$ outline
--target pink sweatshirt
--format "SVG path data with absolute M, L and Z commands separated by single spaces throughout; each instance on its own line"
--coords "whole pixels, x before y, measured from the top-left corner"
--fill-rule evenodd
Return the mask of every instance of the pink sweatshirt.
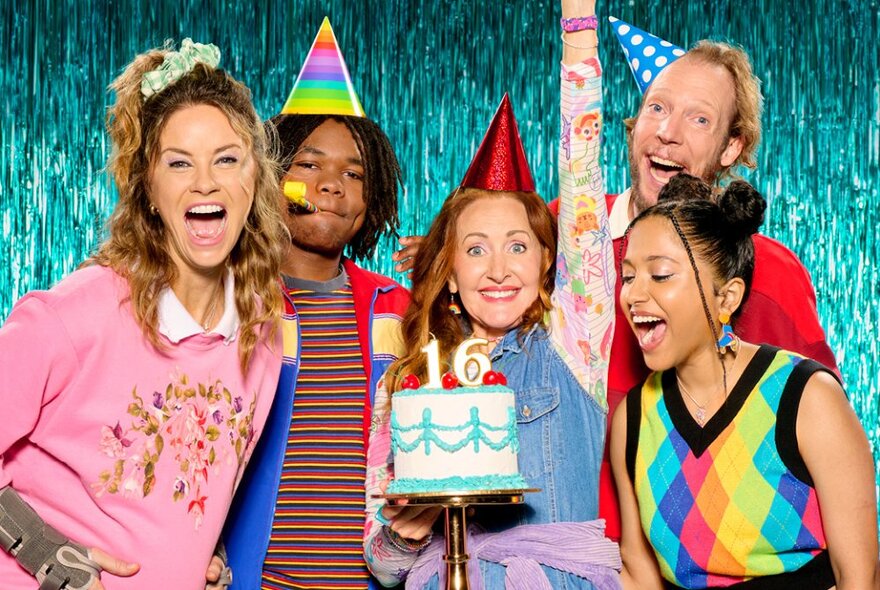
M 141 564 L 141 571 L 129 579 L 103 574 L 106 589 L 204 589 L 206 571 L 235 489 L 265 421 L 278 380 L 280 368 L 280 334 L 273 346 L 257 345 L 246 379 L 240 372 L 236 334 L 193 334 L 159 352 L 148 343 L 124 300 L 128 293 L 127 283 L 107 267 L 91 267 L 73 273 L 50 291 L 29 293 L 17 303 L 0 333 L 0 487 L 11 485 L 47 522 L 86 547 L 99 547 L 120 558 Z M 0 586 L 3 590 L 34 589 L 37 582 L 8 555 L 0 551 Z

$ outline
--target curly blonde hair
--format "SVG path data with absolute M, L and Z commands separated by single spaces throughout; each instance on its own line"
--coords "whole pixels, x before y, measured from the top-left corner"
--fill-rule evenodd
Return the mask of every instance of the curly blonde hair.
M 723 68 L 730 74 L 734 88 L 734 113 L 727 134 L 727 139 L 737 137 L 742 140 L 742 151 L 731 165 L 718 171 L 718 180 L 737 178 L 736 167 L 743 166 L 752 169 L 756 168 L 755 153 L 761 140 L 761 118 L 763 110 L 763 97 L 760 86 L 760 81 L 754 73 L 748 54 L 741 47 L 710 40 L 702 40 L 697 43 L 681 58 Z M 632 132 L 638 119 L 638 115 L 625 120 L 628 143 L 631 147 Z M 639 115 L 644 105 L 646 91 L 639 109 Z
M 391 393 L 398 389 L 404 375 L 414 374 L 424 381 L 427 375 L 425 355 L 421 350 L 432 338 L 438 339 L 440 358 L 447 359 L 464 338 L 464 327 L 458 316 L 452 314 L 448 308 L 452 297 L 448 283 L 452 275 L 457 243 L 457 222 L 467 207 L 477 200 L 510 197 L 524 205 L 530 226 L 542 247 L 541 272 L 537 298 L 524 313 L 519 328 L 519 334 L 525 334 L 534 326 L 543 323 L 545 315 L 551 308 L 551 296 L 555 282 L 556 236 L 557 225 L 545 202 L 535 192 L 505 192 L 465 188 L 456 191 L 447 198 L 420 246 L 413 265 L 411 303 L 403 318 L 402 329 L 406 353 L 392 364 L 386 374 L 386 386 Z M 467 310 L 461 306 L 462 318 L 467 322 Z
M 252 353 L 263 337 L 272 338 L 282 304 L 278 281 L 284 246 L 289 240 L 278 206 L 280 188 L 276 181 L 277 164 L 271 152 L 271 143 L 251 101 L 251 91 L 224 71 L 199 63 L 192 70 L 160 92 L 145 100 L 140 91 L 144 74 L 159 67 L 170 50 L 167 46 L 138 55 L 108 88 L 116 92 L 116 100 L 107 113 L 106 127 L 114 148 L 107 165 L 118 189 L 119 200 L 108 222 L 108 237 L 86 263 L 109 267 L 126 279 L 130 287 L 130 301 L 135 318 L 150 342 L 159 349 L 164 348 L 158 333 L 158 293 L 177 278 L 177 269 L 168 252 L 166 229 L 160 217 L 150 213 L 149 176 L 158 156 L 160 134 L 170 115 L 183 108 L 199 105 L 212 105 L 225 114 L 234 130 L 243 140 L 255 164 L 254 200 L 241 234 L 227 261 L 235 279 L 234 300 L 240 318 L 239 353 L 242 371 L 246 372 Z

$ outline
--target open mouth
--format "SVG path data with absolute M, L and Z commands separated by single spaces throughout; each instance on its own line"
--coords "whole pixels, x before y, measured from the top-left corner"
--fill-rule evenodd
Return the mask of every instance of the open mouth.
M 654 156 L 649 156 L 648 159 L 650 167 L 650 172 L 653 178 L 660 183 L 665 185 L 671 178 L 681 172 L 685 171 L 685 166 L 677 162 Z
M 666 331 L 667 325 L 665 321 L 658 317 L 650 315 L 633 315 L 632 320 L 635 333 L 643 350 L 650 350 L 656 347 L 664 337 Z
M 201 240 L 210 240 L 221 235 L 226 226 L 227 212 L 222 206 L 214 204 L 203 204 L 194 206 L 187 210 L 185 214 L 185 224 L 187 229 L 192 236 Z

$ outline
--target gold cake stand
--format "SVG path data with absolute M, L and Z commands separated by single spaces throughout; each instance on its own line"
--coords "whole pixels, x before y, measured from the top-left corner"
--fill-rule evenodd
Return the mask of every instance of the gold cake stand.
M 501 505 L 506 504 L 521 504 L 524 500 L 524 493 L 539 492 L 537 488 L 520 489 L 407 494 L 379 494 L 374 497 L 384 498 L 391 506 L 405 505 L 444 506 L 445 522 L 445 548 L 444 561 L 446 565 L 446 590 L 470 590 L 467 574 L 467 565 L 469 558 L 466 547 L 466 508 L 472 505 L 487 504 Z

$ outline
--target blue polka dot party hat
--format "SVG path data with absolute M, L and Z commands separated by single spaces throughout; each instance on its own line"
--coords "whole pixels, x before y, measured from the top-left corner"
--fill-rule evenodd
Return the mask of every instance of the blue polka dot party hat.
M 642 94 L 644 94 L 647 88 L 666 66 L 685 54 L 685 50 L 673 44 L 614 17 L 608 17 L 619 41 Z

